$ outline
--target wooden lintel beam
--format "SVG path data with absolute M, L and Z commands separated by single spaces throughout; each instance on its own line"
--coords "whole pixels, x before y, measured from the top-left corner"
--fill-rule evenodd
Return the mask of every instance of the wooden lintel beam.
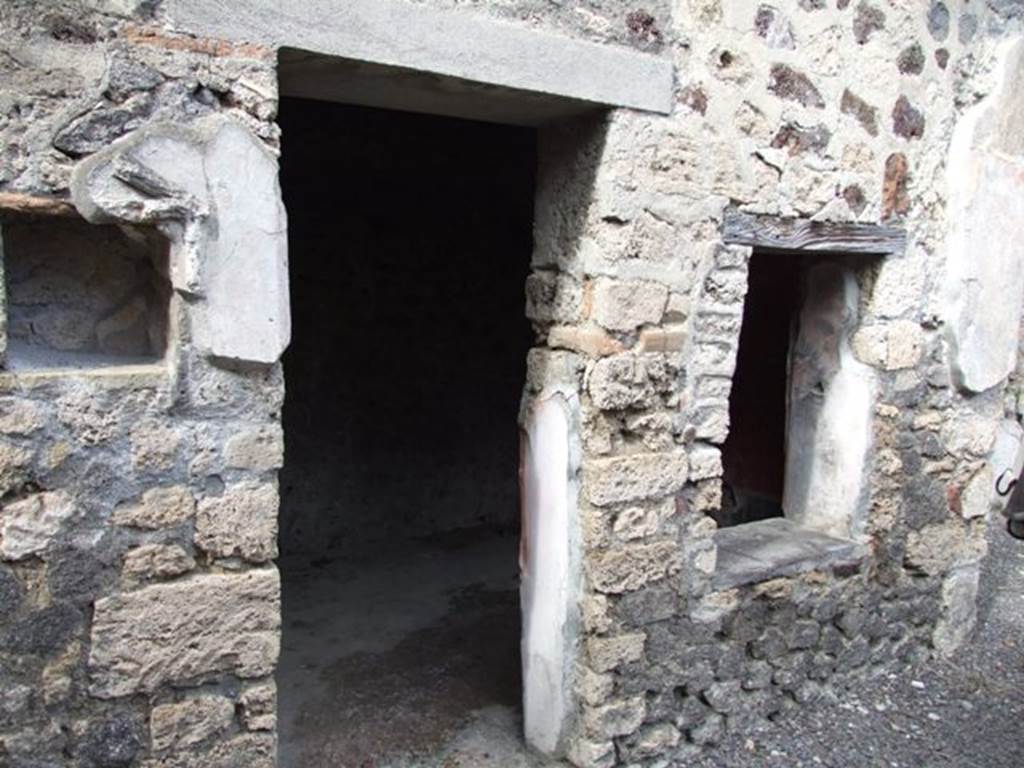
M 806 219 L 750 214 L 729 208 L 725 214 L 723 225 L 723 237 L 726 243 L 780 250 L 819 251 L 885 255 L 902 253 L 906 246 L 906 234 L 904 230 L 889 226 L 858 223 L 815 221 Z

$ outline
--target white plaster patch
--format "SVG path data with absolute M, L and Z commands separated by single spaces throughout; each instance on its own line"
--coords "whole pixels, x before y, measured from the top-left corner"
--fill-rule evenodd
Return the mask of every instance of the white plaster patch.
M 873 370 L 856 359 L 849 343 L 847 323 L 857 316 L 859 296 L 855 275 L 849 270 L 826 266 L 810 272 L 811 291 L 801 313 L 800 328 L 794 348 L 783 506 L 787 517 L 802 526 L 840 537 L 855 537 L 863 526 L 862 498 L 866 463 L 869 455 L 875 382 Z
M 947 180 L 949 186 L 946 301 L 953 377 L 959 387 L 978 393 L 1001 383 L 1015 367 L 1022 304 L 1024 300 L 1024 158 L 1007 152 L 1019 139 L 1017 131 L 1002 125 L 1008 116 L 1024 110 L 1024 40 L 1018 39 L 1004 47 L 1001 58 L 1001 80 L 995 91 L 957 124 L 950 147 Z
M 277 162 L 266 148 L 249 132 L 238 124 L 228 123 L 213 135 L 206 149 L 206 172 L 218 225 L 217 236 L 204 266 L 208 343 L 214 354 L 221 357 L 267 363 L 275 362 L 290 340 L 290 329 L 287 261 L 286 216 L 277 179 Z
M 523 528 L 520 558 L 523 625 L 522 659 L 525 733 L 527 741 L 541 752 L 551 755 L 564 751 L 571 718 L 574 711 L 573 690 L 574 651 L 579 633 L 579 546 L 575 520 L 577 491 L 570 433 L 574 398 L 549 393 L 536 399 L 529 410 L 524 428 L 521 471 Z
M 197 344 L 215 358 L 265 364 L 275 363 L 290 340 L 286 218 L 278 182 L 276 159 L 251 131 L 229 119 L 217 115 L 185 128 L 160 123 L 132 133 L 84 161 L 76 170 L 72 187 L 74 203 L 84 217 L 94 222 L 124 221 L 155 225 L 172 241 L 171 276 L 175 289 L 193 298 L 194 328 Z

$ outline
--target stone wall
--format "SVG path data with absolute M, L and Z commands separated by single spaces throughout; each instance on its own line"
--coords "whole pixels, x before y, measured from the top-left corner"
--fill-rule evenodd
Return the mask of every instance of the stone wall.
M 532 273 L 526 280 L 527 314 L 543 342 L 528 353 L 524 420 L 553 391 L 570 407 L 573 505 L 565 561 L 581 597 L 567 615 L 572 692 L 555 744 L 578 766 L 664 766 L 712 745 L 721 732 L 826 695 L 833 680 L 961 646 L 970 629 L 993 472 L 1018 451 L 1018 376 L 1010 353 L 989 361 L 958 322 L 978 299 L 1005 289 L 964 246 L 999 207 L 990 194 L 981 210 L 951 192 L 963 181 L 1016 190 L 1019 50 L 1005 45 L 1024 15 L 1013 0 L 914 3 L 891 0 L 782 0 L 772 3 L 683 0 L 634 8 L 611 2 L 552 9 L 541 3 L 482 3 L 459 9 L 659 52 L 677 64 L 676 108 L 666 118 L 618 109 L 541 129 Z M 274 764 L 274 667 L 279 639 L 276 472 L 282 461 L 280 354 L 288 340 L 283 214 L 277 192 L 274 51 L 246 43 L 204 39 L 162 26 L 161 3 L 147 0 L 15 1 L 0 5 L 0 188 L 5 206 L 26 206 L 30 196 L 69 198 L 89 221 L 157 231 L 170 242 L 169 349 L 166 362 L 138 367 L 0 376 L 0 531 L 0 760 L 15 766 L 47 764 L 170 767 Z M 712 517 L 721 502 L 721 461 L 750 250 L 722 236 L 727 210 L 753 214 L 902 227 L 906 250 L 886 257 L 863 288 L 852 352 L 875 376 L 862 528 L 854 531 L 864 555 L 761 583 L 722 585 Z M 969 117 L 969 164 L 950 163 L 949 145 Z M 970 212 L 973 229 L 947 238 L 950 210 Z M 1006 249 L 1000 258 L 1016 287 L 1022 276 L 1019 254 Z M 225 260 L 229 245 L 254 258 L 238 267 Z
M 1017 410 L 1004 403 L 1005 380 L 980 392 L 954 385 L 946 264 L 962 252 L 947 252 L 946 165 L 953 128 L 986 93 L 1002 94 L 1004 37 L 1020 27 L 1006 8 L 940 3 L 826 2 L 732 3 L 696 0 L 678 4 L 666 37 L 679 77 L 676 112 L 666 119 L 619 111 L 585 124 L 547 129 L 542 138 L 534 271 L 527 284 L 529 313 L 548 345 L 531 353 L 530 380 L 578 392 L 583 453 L 579 523 L 582 533 L 583 623 L 576 680 L 577 712 L 568 754 L 577 766 L 666 765 L 714 744 L 720 734 L 789 707 L 812 703 L 846 674 L 869 674 L 933 653 L 951 653 L 969 637 L 979 562 L 984 554 L 984 520 L 993 500 L 994 437 L 1004 417 L 1012 432 Z M 727 243 L 722 232 L 728 212 L 898 227 L 907 233 L 905 249 L 886 256 L 860 279 L 859 318 L 842 339 L 857 365 L 870 370 L 865 431 L 868 464 L 841 463 L 830 468 L 849 505 L 845 534 L 864 545 L 864 554 L 839 563 L 804 563 L 803 573 L 758 584 L 721 586 L 712 519 L 721 502 L 721 446 L 729 432 L 728 406 L 751 249 Z M 1017 267 L 1008 267 L 1009 284 L 986 283 L 986 291 L 1013 290 Z M 829 445 L 814 446 L 828 464 Z
M 563 3 L 546 0 L 412 0 L 443 10 L 469 10 L 491 14 L 504 21 L 539 29 L 546 29 L 590 41 L 628 46 L 642 51 L 657 52 L 664 48 L 669 38 L 667 31 L 671 25 L 673 3 L 669 0 L 653 0 L 638 4 L 620 2 L 616 0 L 587 0 L 583 2 Z
M 263 195 L 268 154 L 222 127 L 222 118 L 275 147 L 276 82 L 273 51 L 174 34 L 152 25 L 152 2 L 4 2 L 0 12 L 0 208 L 19 213 L 5 229 L 9 334 L 60 346 L 74 332 L 76 349 L 104 348 L 103 322 L 149 289 L 132 281 L 157 275 L 164 295 L 144 312 L 169 329 L 169 341 L 141 344 L 146 333 L 123 321 L 126 343 L 106 352 L 144 352 L 151 359 L 110 366 L 84 357 L 63 370 L 15 369 L 0 373 L 0 762 L 6 766 L 269 766 L 275 764 L 275 670 L 280 632 L 279 583 L 276 567 L 277 469 L 282 462 L 281 366 L 252 359 L 251 350 L 212 352 L 206 341 L 217 321 L 216 248 L 206 227 L 216 218 L 221 238 L 233 238 L 232 224 L 202 197 L 218 175 L 217 155 L 230 141 L 235 161 L 251 171 L 247 183 Z M 183 150 L 168 160 L 184 168 L 193 194 L 184 194 L 148 164 L 145 150 L 112 148 L 121 186 L 96 198 L 90 191 L 107 166 L 98 161 L 84 181 L 87 160 L 143 126 L 179 132 L 201 119 L 214 120 L 192 138 L 211 146 L 199 171 Z M 138 274 L 127 243 L 156 242 L 160 269 Z M 51 339 L 44 324 L 60 318 L 63 312 L 82 315 Z M 79 209 L 100 225 L 83 222 L 66 203 L 77 174 Z M 204 253 L 204 269 L 190 274 L 190 254 Z M 250 250 L 263 260 L 265 242 L 249 240 Z M 43 313 L 36 304 L 47 296 L 53 300 Z M 38 280 L 43 260 L 53 269 Z

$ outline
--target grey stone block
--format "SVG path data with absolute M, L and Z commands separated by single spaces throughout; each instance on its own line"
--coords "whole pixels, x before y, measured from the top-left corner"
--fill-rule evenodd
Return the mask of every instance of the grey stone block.
M 668 113 L 672 106 L 673 69 L 671 61 L 619 47 L 600 45 L 491 20 L 477 14 L 438 10 L 394 0 L 350 0 L 341 6 L 328 0 L 252 0 L 242 5 L 216 0 L 174 0 L 166 4 L 166 15 L 180 28 L 219 39 L 254 41 L 274 47 L 286 47 L 403 70 L 410 70 L 523 91 L 534 101 L 538 95 L 555 96 L 596 105 L 619 106 Z
M 100 591 L 105 582 L 112 581 L 116 574 L 93 551 L 70 548 L 63 548 L 54 552 L 51 558 L 52 563 L 48 571 L 48 580 L 51 592 L 63 599 L 77 603 L 82 602 L 91 602 Z
M 0 615 L 7 617 L 11 617 L 20 605 L 23 598 L 23 590 L 19 581 L 12 571 L 5 566 L 0 565 Z
M 833 537 L 811 530 L 800 528 L 784 518 L 775 518 L 721 529 L 715 533 L 715 542 L 718 548 L 718 561 L 712 584 L 718 590 L 745 584 L 750 584 L 857 560 L 864 557 L 866 550 L 855 542 Z
M 142 729 L 136 720 L 127 715 L 119 714 L 89 725 L 80 744 L 79 752 L 85 759 L 85 765 L 106 768 L 128 768 L 143 746 Z
M 164 684 L 183 683 L 228 673 L 245 678 L 264 677 L 273 671 L 279 650 L 280 612 L 280 579 L 275 569 L 258 569 L 239 574 L 208 574 L 168 584 L 155 585 L 96 601 L 89 664 L 92 694 L 100 698 L 112 698 L 144 691 L 154 691 Z
M 785 637 L 781 630 L 775 627 L 769 627 L 758 639 L 751 644 L 750 652 L 753 657 L 757 659 L 774 659 L 783 656 L 786 652 L 787 646 Z
M 10 624 L 1 646 L 13 653 L 46 656 L 52 655 L 66 646 L 81 623 L 82 617 L 79 611 L 67 604 L 57 604 L 35 612 L 16 622 Z

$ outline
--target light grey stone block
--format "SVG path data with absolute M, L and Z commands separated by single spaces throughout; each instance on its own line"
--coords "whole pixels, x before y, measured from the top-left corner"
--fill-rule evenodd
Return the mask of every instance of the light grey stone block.
M 668 114 L 672 107 L 673 67 L 669 60 L 619 47 L 596 44 L 493 20 L 474 13 L 437 9 L 396 0 L 252 0 L 243 4 L 219 0 L 173 0 L 165 5 L 167 17 L 179 28 L 220 39 L 254 41 L 271 46 L 314 52 L 334 57 L 514 89 L 530 96 L 551 95 L 598 105 L 635 108 Z
M 718 552 L 717 566 L 713 578 L 713 585 L 717 590 L 745 584 L 751 584 L 815 569 L 862 559 L 866 553 L 865 548 L 855 542 L 833 537 L 814 531 L 800 528 L 784 518 L 775 518 L 721 529 L 714 534 Z
M 209 574 L 100 599 L 96 602 L 88 666 L 93 696 L 111 698 L 142 692 L 151 692 L 166 684 L 187 684 L 229 673 L 247 679 L 272 674 L 280 644 L 280 581 L 277 569 L 265 568 L 238 574 Z

